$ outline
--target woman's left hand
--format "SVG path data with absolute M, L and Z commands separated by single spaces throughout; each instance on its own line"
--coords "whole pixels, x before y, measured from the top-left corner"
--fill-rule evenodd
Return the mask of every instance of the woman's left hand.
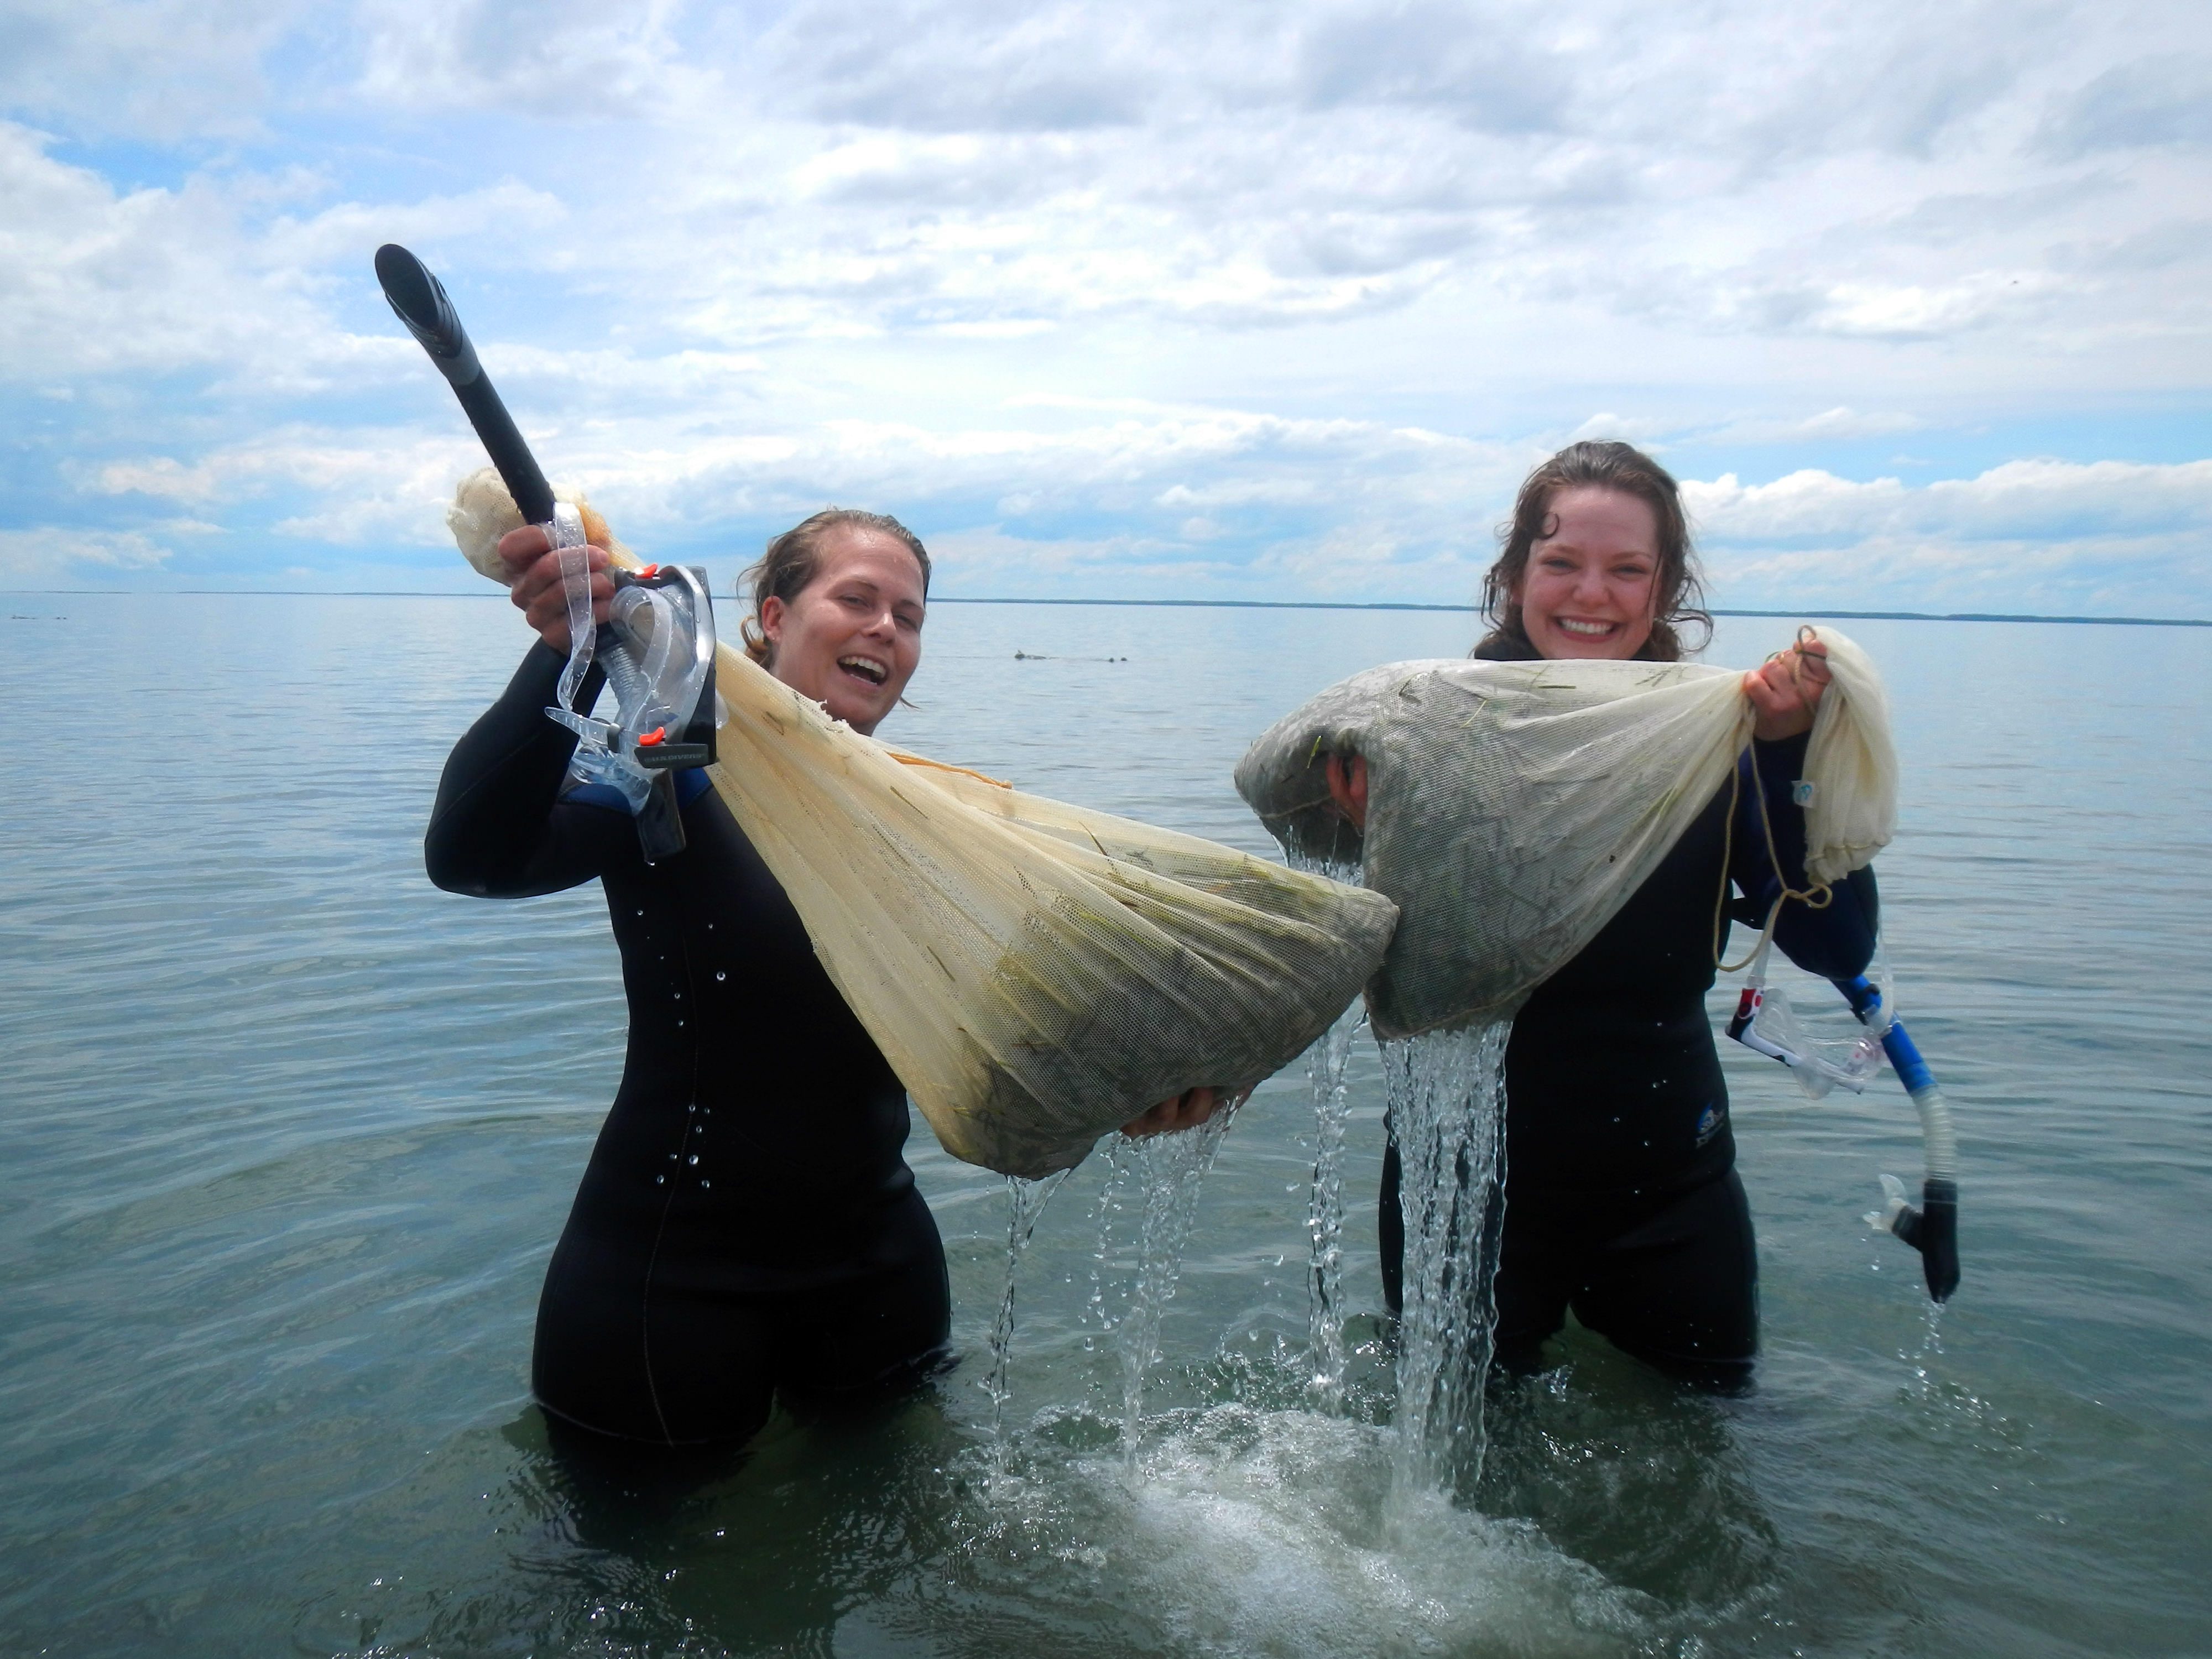
M 1132 1139 L 1194 1127 L 1207 1121 L 1225 1102 L 1224 1092 L 1212 1086 L 1199 1086 L 1159 1103 L 1122 1126 L 1121 1133 Z
M 1755 711 L 1754 738 L 1763 741 L 1774 741 L 1796 736 L 1811 730 L 1821 697 L 1832 678 L 1826 660 L 1826 647 L 1816 639 L 1802 638 L 1796 645 L 1770 659 L 1761 669 L 1746 672 L 1742 686 Z

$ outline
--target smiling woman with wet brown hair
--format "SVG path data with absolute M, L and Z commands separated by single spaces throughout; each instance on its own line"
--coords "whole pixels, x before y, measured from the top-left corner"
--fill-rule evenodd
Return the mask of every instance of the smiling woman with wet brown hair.
M 1804 813 L 1792 800 L 1814 714 L 1829 678 L 1820 644 L 1808 641 L 1743 678 L 1756 725 L 1735 787 L 1721 789 L 1652 874 L 1583 951 L 1534 990 L 1514 1019 L 1506 1054 L 1506 1190 L 1497 1279 L 1496 1354 L 1509 1371 L 1533 1371 L 1568 1315 L 1668 1375 L 1724 1391 L 1749 1386 L 1758 1344 L 1757 1263 L 1747 1200 L 1736 1174 L 1728 1096 L 1703 1001 L 1716 976 L 1716 902 L 1735 887 L 1761 917 L 1784 890 L 1806 891 Z M 1650 458 L 1621 442 L 1575 444 L 1536 468 L 1522 485 L 1483 590 L 1493 628 L 1472 654 L 1492 661 L 1680 659 L 1685 628 L 1710 629 L 1676 482 Z M 1798 964 L 1829 978 L 1862 973 L 1873 950 L 1878 901 L 1870 868 L 1837 884 L 1825 908 L 1784 903 L 1774 938 Z M 1387 1145 L 1378 1220 L 1386 1297 L 1397 1307 L 1404 1238 L 1397 1146 Z M 1354 754 L 1328 758 L 1330 793 L 1343 816 L 1364 828 L 1368 815 L 1365 762 Z
M 1500 532 L 1501 552 L 1484 577 L 1480 606 L 1495 628 L 1476 653 L 1528 646 L 1520 655 L 1554 657 L 1573 654 L 1567 651 L 1535 649 L 1524 623 L 1522 595 L 1537 544 L 1556 539 L 1560 522 L 1555 502 L 1565 492 L 1602 492 L 1629 502 L 1641 502 L 1650 516 L 1635 526 L 1650 559 L 1645 591 L 1638 596 L 1650 629 L 1630 654 L 1641 659 L 1672 661 L 1704 647 L 1711 635 L 1711 619 L 1703 608 L 1703 587 L 1676 480 L 1649 457 L 1626 443 L 1590 441 L 1571 445 L 1534 469 L 1520 487 L 1511 518 Z M 1700 631 L 1694 644 L 1685 640 L 1684 629 Z

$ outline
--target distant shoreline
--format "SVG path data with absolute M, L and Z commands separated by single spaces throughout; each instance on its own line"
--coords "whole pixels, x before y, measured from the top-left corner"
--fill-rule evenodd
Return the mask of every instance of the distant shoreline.
M 1398 602 L 1354 602 L 1156 599 L 1017 598 L 933 595 L 933 604 L 1164 608 L 1267 609 L 1474 613 L 1474 605 Z M 1711 608 L 1711 617 L 1813 620 L 1883 620 L 2203 628 L 2212 627 L 2212 618 L 2172 618 L 1968 612 L 1958 613 L 1850 610 L 1746 610 Z M 398 590 L 219 590 L 179 589 L 149 591 L 95 589 L 88 590 L 14 590 L 0 599 L 61 597 L 337 597 L 491 599 L 505 598 L 503 593 Z

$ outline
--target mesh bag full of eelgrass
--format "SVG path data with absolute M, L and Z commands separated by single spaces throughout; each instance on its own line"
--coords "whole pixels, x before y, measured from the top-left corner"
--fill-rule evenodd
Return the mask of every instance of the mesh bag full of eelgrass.
M 1285 1066 L 1329 1026 L 1380 963 L 1396 914 L 1387 900 L 1196 838 L 1024 794 L 1002 783 L 896 750 L 851 729 L 726 645 L 716 654 L 716 686 L 726 711 L 710 777 L 719 795 L 793 903 L 827 971 L 950 1153 L 1002 1172 L 1032 1178 L 1077 1164 L 1099 1137 L 1155 1103 L 1198 1085 L 1245 1089 Z M 500 574 L 486 550 L 522 520 L 493 474 L 465 482 L 449 523 L 477 568 Z
M 1383 1038 L 1509 1018 L 1534 988 L 1579 952 L 1631 896 L 1729 780 L 1754 721 L 1740 671 L 1688 664 L 1601 661 L 1450 661 L 1403 662 L 1364 672 L 1324 691 L 1259 738 L 1237 769 L 1237 789 L 1285 847 L 1315 859 L 1358 864 L 1365 885 L 1395 902 L 1401 918 L 1383 964 L 1367 989 L 1372 1028 Z M 1817 629 L 1834 681 L 1820 705 L 1805 763 L 1808 875 L 1828 883 L 1867 863 L 1893 833 L 1897 769 L 1881 679 L 1865 653 L 1836 629 Z M 1329 753 L 1365 757 L 1369 806 L 1363 836 L 1331 810 L 1325 765 Z M 1791 801 L 1768 802 L 1769 814 L 1799 810 Z

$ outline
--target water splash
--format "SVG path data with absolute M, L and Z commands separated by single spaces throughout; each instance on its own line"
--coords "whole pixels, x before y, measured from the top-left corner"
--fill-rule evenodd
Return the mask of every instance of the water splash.
M 1503 1071 L 1510 1021 L 1387 1042 L 1382 1052 L 1391 1126 L 1401 1158 L 1405 1224 L 1404 1303 L 1400 1328 L 1396 1436 L 1392 1476 L 1394 1511 L 1412 1525 L 1445 1493 L 1479 1478 L 1483 1449 L 1483 1385 L 1492 1353 L 1498 1248 L 1503 1221 Z
M 1011 1394 L 1009 1376 L 1018 1267 L 1048 1202 L 1070 1172 L 1063 1170 L 1034 1182 L 1011 1176 L 1005 1177 L 1009 1208 L 1006 1278 L 1001 1300 L 990 1336 L 991 1364 L 981 1384 L 990 1401 L 994 1475 L 1005 1474 L 1006 1443 L 1003 1425 L 1004 1407 Z
M 1316 1117 L 1316 1153 L 1308 1226 L 1310 1238 L 1309 1306 L 1310 1397 L 1316 1408 L 1332 1415 L 1342 1409 L 1348 1358 L 1345 1342 L 1341 1237 L 1344 1218 L 1343 1168 L 1349 1104 L 1346 1075 L 1352 1045 L 1366 1022 L 1364 1006 L 1355 1002 L 1309 1051 L 1309 1072 Z

